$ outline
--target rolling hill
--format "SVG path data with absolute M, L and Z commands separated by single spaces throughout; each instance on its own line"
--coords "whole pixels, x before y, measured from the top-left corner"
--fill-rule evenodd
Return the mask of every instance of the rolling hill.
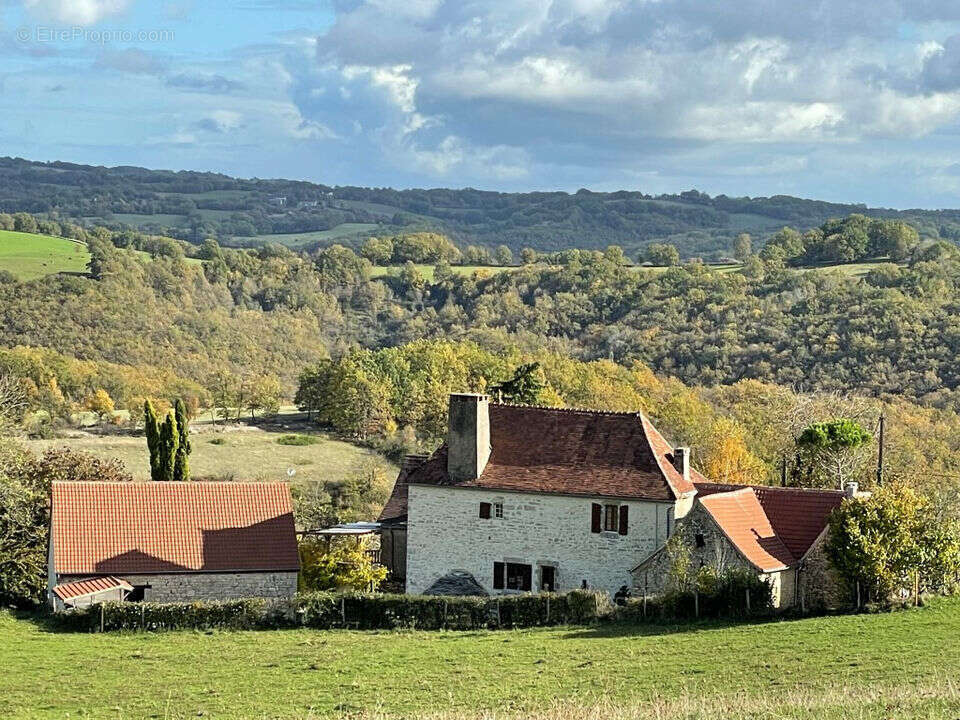
M 894 210 L 781 196 L 763 197 L 710 196 L 695 190 L 656 196 L 637 190 L 602 193 L 593 191 L 506 193 L 469 189 L 394 189 L 328 185 L 292 180 L 239 179 L 216 173 L 180 172 L 129 167 L 95 167 L 62 162 L 41 163 L 17 158 L 0 158 L 0 212 L 25 212 L 171 236 L 197 243 L 214 236 L 222 245 L 253 246 L 276 242 L 304 250 L 337 242 L 350 244 L 365 236 L 409 230 L 445 231 L 460 244 L 505 245 L 516 251 L 526 246 L 542 251 L 622 245 L 631 256 L 650 242 L 668 241 L 676 245 L 683 256 L 716 260 L 729 255 L 732 238 L 744 231 L 761 240 L 786 224 L 802 231 L 832 218 L 859 212 L 875 217 L 900 218 L 916 226 L 924 239 L 960 239 L 960 210 Z

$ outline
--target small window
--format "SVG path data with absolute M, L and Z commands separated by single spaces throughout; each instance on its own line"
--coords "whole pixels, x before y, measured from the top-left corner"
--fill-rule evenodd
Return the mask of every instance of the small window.
M 697 533 L 695 537 L 696 548 L 701 548 L 705 547 L 705 538 L 703 534 Z
M 139 585 L 133 586 L 133 590 L 127 594 L 125 600 L 129 602 L 143 602 L 145 599 L 145 591 L 151 588 L 151 585 Z
M 494 502 L 494 516 L 497 518 L 503 518 L 504 514 L 503 503 L 501 502 Z
M 603 529 L 606 531 L 617 532 L 619 527 L 619 505 L 604 505 L 604 516 Z

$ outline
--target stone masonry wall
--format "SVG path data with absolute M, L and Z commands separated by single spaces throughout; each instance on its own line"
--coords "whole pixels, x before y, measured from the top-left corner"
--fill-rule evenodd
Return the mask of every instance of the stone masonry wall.
M 297 572 L 254 572 L 250 573 L 181 573 L 119 576 L 134 586 L 150 586 L 144 590 L 144 600 L 148 602 L 189 602 L 201 600 L 224 600 L 251 597 L 281 598 L 292 597 L 297 591 Z M 60 583 L 83 579 L 90 576 L 60 576 Z
M 672 523 L 672 504 L 504 492 L 453 487 L 410 486 L 407 537 L 407 593 L 421 593 L 436 580 L 452 570 L 467 570 L 488 592 L 493 593 L 494 562 L 529 564 L 533 568 L 532 591 L 540 590 L 539 571 L 540 566 L 555 566 L 557 592 L 578 588 L 585 579 L 590 587 L 615 593 L 622 585 L 631 586 L 630 570 L 665 542 L 669 515 Z M 592 502 L 629 506 L 628 534 L 622 536 L 613 532 L 591 533 L 591 506 Z M 479 519 L 480 502 L 503 503 L 503 518 Z
M 690 552 L 690 572 L 693 576 L 702 567 L 711 567 L 719 571 L 730 569 L 744 569 L 754 572 L 758 572 L 738 551 L 702 506 L 698 502 L 683 519 L 678 521 L 676 533 L 682 538 Z M 660 548 L 633 573 L 633 585 L 635 594 L 658 595 L 669 589 L 671 563 L 674 562 L 665 546 Z M 794 570 L 758 575 L 769 582 L 773 590 L 773 602 L 775 607 L 786 607 L 794 601 Z M 703 536 L 703 547 L 697 547 L 696 538 L 698 534 Z

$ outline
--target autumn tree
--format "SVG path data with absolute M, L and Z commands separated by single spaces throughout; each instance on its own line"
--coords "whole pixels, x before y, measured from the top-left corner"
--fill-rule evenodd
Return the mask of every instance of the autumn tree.
M 739 233 L 735 239 L 733 245 L 733 254 L 735 258 L 741 262 L 745 262 L 752 252 L 752 239 L 749 233 Z
M 114 402 L 106 390 L 100 388 L 86 398 L 84 405 L 86 408 L 97 415 L 98 419 L 102 420 L 107 416 L 114 412 L 115 407 Z

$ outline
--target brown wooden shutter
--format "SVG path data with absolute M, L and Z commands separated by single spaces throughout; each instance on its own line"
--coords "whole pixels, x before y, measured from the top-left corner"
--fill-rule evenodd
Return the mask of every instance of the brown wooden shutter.
M 479 509 L 479 517 L 483 519 L 489 519 L 491 516 L 491 504 L 486 502 L 481 502 Z
M 602 526 L 602 505 L 593 502 L 592 507 L 592 516 L 591 531 L 594 533 L 600 533 Z
M 521 589 L 524 591 L 530 591 L 532 588 L 532 567 L 529 565 L 522 565 L 522 580 Z
M 501 562 L 494 562 L 494 566 L 493 589 L 503 589 L 505 584 L 505 565 Z
M 628 505 L 621 505 L 619 509 L 619 535 L 627 535 L 628 531 Z

